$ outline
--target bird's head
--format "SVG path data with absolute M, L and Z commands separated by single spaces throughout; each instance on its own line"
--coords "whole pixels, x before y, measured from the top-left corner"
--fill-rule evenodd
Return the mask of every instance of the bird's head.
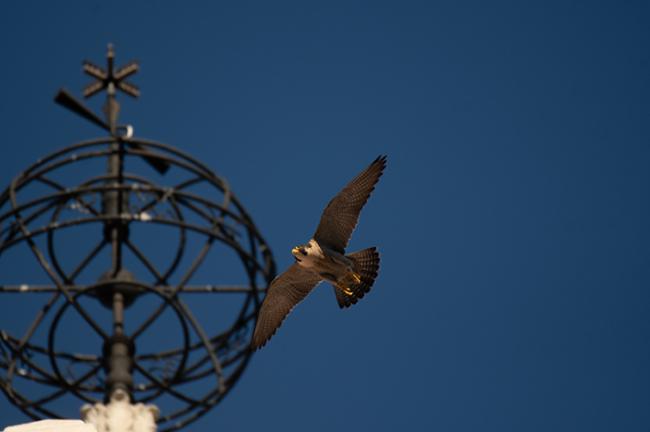
M 305 246 L 304 245 L 300 245 L 293 248 L 292 251 L 293 256 L 295 257 L 297 261 L 302 261 L 300 260 L 305 257 L 309 254 L 308 253 Z

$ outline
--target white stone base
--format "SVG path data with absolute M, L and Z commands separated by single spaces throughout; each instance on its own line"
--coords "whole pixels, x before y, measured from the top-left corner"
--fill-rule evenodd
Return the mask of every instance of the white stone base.
M 87 424 L 80 420 L 43 420 L 39 421 L 6 427 L 4 432 L 97 432 L 95 428 L 92 424 Z

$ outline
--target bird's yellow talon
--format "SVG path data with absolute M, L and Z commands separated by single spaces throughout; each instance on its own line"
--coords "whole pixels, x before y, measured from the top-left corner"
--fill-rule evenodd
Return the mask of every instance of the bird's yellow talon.
M 354 280 L 356 284 L 357 284 L 361 283 L 361 279 L 360 275 L 356 273 L 352 273 L 352 277 Z
M 353 293 L 351 289 L 346 287 L 342 289 L 344 290 L 343 291 L 346 295 L 351 296 L 353 295 Z

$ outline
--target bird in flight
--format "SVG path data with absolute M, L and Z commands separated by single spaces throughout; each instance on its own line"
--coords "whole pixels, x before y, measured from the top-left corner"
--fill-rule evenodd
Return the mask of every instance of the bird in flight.
M 271 282 L 259 313 L 251 345 L 254 350 L 265 345 L 275 333 L 291 310 L 311 292 L 314 287 L 324 280 L 332 284 L 337 302 L 340 308 L 346 308 L 358 302 L 371 288 L 378 273 L 380 259 L 377 250 L 373 247 L 346 254 L 345 249 L 357 224 L 360 213 L 386 167 L 387 156 L 379 156 L 362 172 L 349 183 L 332 199 L 324 210 L 315 233 L 307 244 L 294 247 L 291 252 L 296 261 L 286 271 L 278 276 Z

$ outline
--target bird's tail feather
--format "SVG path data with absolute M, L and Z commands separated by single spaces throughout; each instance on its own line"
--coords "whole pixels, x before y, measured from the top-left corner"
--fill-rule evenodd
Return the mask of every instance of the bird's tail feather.
M 357 303 L 359 299 L 363 298 L 365 294 L 369 292 L 378 274 L 380 259 L 379 253 L 375 247 L 365 249 L 350 254 L 346 256 L 353 261 L 355 272 L 360 276 L 360 282 L 351 285 L 347 287 L 352 294 L 347 294 L 337 287 L 334 288 L 337 301 L 340 308 L 345 308 Z

